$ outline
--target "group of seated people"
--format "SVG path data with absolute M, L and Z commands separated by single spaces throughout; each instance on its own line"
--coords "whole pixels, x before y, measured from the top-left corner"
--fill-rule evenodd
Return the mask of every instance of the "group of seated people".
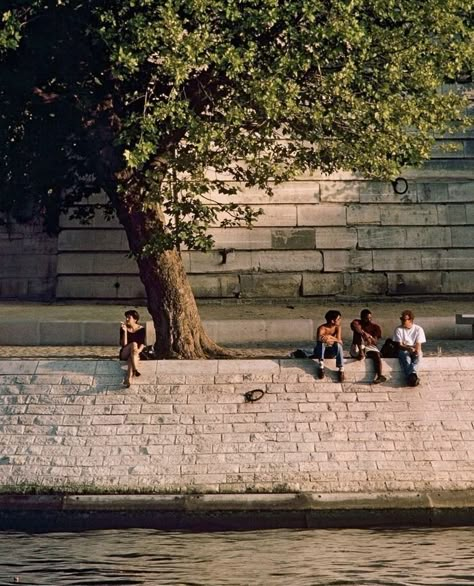
M 396 348 L 397 355 L 409 386 L 417 386 L 420 381 L 417 373 L 422 355 L 422 344 L 427 341 L 423 328 L 414 322 L 414 313 L 410 310 L 403 310 L 400 317 L 401 325 L 395 328 L 392 340 Z M 360 318 L 354 319 L 350 325 L 353 335 L 350 353 L 352 357 L 358 360 L 362 360 L 367 357 L 373 359 L 375 366 L 375 377 L 372 384 L 378 384 L 386 381 L 386 377 L 382 373 L 381 351 L 378 347 L 382 334 L 380 326 L 373 321 L 372 314 L 369 309 L 363 309 L 360 314 Z M 344 360 L 341 322 L 342 318 L 341 312 L 337 310 L 330 310 L 325 315 L 326 322 L 318 326 L 313 358 L 318 360 L 318 378 L 323 379 L 325 375 L 324 358 L 335 358 L 339 382 L 344 382 Z M 127 362 L 127 373 L 123 383 L 129 388 L 133 378 L 141 376 L 138 368 L 140 353 L 145 347 L 145 328 L 139 324 L 139 313 L 134 310 L 125 311 L 125 321 L 120 324 L 120 351 L 119 358 Z
M 422 355 L 422 344 L 427 341 L 423 328 L 414 322 L 415 316 L 411 310 L 403 310 L 400 317 L 401 325 L 395 328 L 392 340 L 396 348 L 397 355 L 409 386 L 417 386 L 420 381 L 417 373 Z M 372 384 L 378 384 L 386 381 L 386 377 L 382 373 L 382 363 L 380 350 L 378 344 L 382 336 L 381 327 L 373 321 L 372 314 L 368 308 L 361 311 L 360 318 L 355 319 L 350 323 L 353 336 L 350 353 L 353 358 L 361 360 L 367 357 L 373 359 L 375 366 L 375 377 Z M 339 382 L 344 382 L 344 362 L 341 321 L 343 315 L 337 310 L 329 310 L 325 316 L 326 322 L 318 327 L 313 357 L 318 360 L 318 378 L 323 379 L 325 374 L 324 365 L 324 358 L 335 358 Z

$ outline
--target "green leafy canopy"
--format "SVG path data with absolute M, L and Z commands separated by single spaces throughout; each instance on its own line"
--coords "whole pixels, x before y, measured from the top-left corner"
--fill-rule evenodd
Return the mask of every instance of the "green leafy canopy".
M 56 163 L 57 170 L 67 168 L 76 180 L 94 176 L 97 186 L 110 193 L 110 181 L 102 180 L 90 147 L 80 146 L 99 140 L 98 112 L 108 111 L 109 144 L 118 155 L 114 170 L 120 198 L 129 198 L 131 184 L 135 185 L 132 207 L 139 203 L 145 212 L 158 204 L 166 219 L 166 230 L 161 230 L 145 245 L 151 250 L 179 247 L 206 249 L 213 243 L 206 230 L 225 214 L 224 225 L 243 222 L 250 225 L 259 212 L 231 202 L 240 185 L 257 186 L 271 193 L 271 185 L 317 168 L 326 173 L 348 169 L 369 177 L 394 177 L 403 165 L 417 165 L 429 155 L 435 133 L 451 131 L 463 122 L 463 96 L 440 91 L 443 82 L 473 68 L 472 0 L 259 0 L 111 0 L 103 1 L 37 0 L 33 3 L 9 1 L 1 19 L 0 46 L 4 60 L 22 70 L 21 35 L 26 41 L 42 37 L 38 22 L 55 20 L 61 37 L 73 34 L 82 51 L 73 51 L 68 68 L 43 68 L 41 79 L 33 80 L 42 92 L 77 97 L 68 103 L 66 118 L 75 122 L 67 134 L 56 138 L 69 146 Z M 1 118 L 6 140 L 14 127 L 18 137 L 29 133 L 33 118 L 40 119 L 25 91 L 20 101 Z M 44 35 L 41 51 L 44 57 L 59 55 L 58 41 Z M 230 204 L 216 203 L 215 192 L 229 194 Z M 71 167 L 71 156 L 84 167 L 79 173 Z M 60 100 L 49 105 L 52 111 Z

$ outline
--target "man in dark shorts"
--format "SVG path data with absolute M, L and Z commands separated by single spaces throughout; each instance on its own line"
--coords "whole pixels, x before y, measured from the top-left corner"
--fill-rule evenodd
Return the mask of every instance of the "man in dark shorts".
M 386 377 L 382 375 L 382 363 L 380 353 L 377 344 L 381 337 L 382 333 L 380 326 L 372 321 L 372 312 L 368 309 L 361 310 L 360 319 L 354 319 L 351 323 L 350 327 L 353 332 L 353 338 L 350 352 L 352 357 L 362 361 L 366 357 L 373 359 L 376 373 L 373 384 L 378 384 L 386 381 Z

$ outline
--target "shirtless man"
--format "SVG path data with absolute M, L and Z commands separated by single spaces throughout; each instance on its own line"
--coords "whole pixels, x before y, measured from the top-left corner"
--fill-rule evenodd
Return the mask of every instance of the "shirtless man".
M 360 314 L 360 319 L 354 319 L 351 323 L 350 327 L 353 332 L 353 337 L 351 349 L 351 356 L 359 360 L 363 360 L 366 356 L 374 360 L 376 374 L 372 384 L 378 384 L 386 381 L 386 377 L 382 375 L 382 363 L 380 353 L 377 344 L 382 335 L 380 326 L 372 321 L 372 312 L 368 309 L 363 309 Z
M 317 330 L 317 337 L 316 345 L 314 349 L 314 357 L 319 360 L 317 375 L 319 379 L 324 379 L 324 358 L 336 358 L 336 366 L 338 369 L 338 378 L 339 382 L 344 382 L 344 366 L 341 325 L 342 317 L 340 312 L 336 310 L 330 310 L 325 314 L 326 323 L 320 325 Z

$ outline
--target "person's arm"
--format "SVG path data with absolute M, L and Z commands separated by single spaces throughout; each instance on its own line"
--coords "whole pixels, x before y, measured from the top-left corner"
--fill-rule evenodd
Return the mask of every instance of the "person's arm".
M 419 355 L 423 354 L 422 353 L 422 349 L 421 342 L 416 342 L 415 345 L 414 350 L 414 354 Z
M 336 326 L 336 331 L 335 329 L 334 337 L 336 342 L 342 344 L 342 327 L 340 326 Z

